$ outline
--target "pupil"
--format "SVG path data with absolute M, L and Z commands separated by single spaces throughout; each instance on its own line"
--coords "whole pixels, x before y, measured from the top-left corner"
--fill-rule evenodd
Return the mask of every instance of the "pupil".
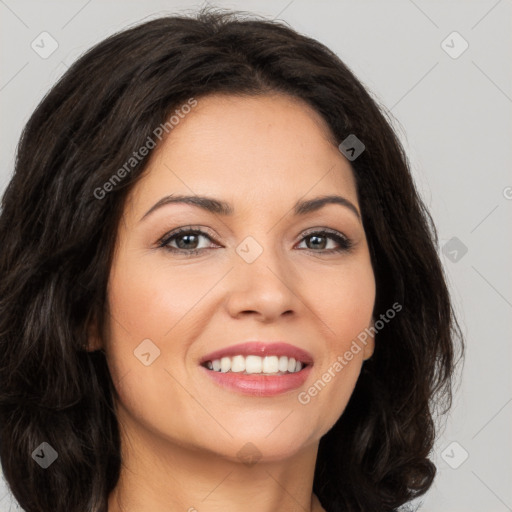
M 324 244 L 321 244 L 322 247 L 320 248 L 325 248 L 325 238 L 324 236 L 320 236 L 314 235 L 310 237 L 310 241 L 315 240 L 324 239 Z M 318 248 L 318 245 L 317 246 Z
M 180 248 L 190 248 L 190 244 L 186 244 L 183 246 L 181 245 L 184 245 L 180 243 L 182 240 L 191 238 L 192 237 L 196 237 L 198 236 L 193 234 L 189 234 L 187 235 L 182 235 L 178 240 L 178 246 L 180 246 Z M 196 241 L 197 243 L 197 240 Z

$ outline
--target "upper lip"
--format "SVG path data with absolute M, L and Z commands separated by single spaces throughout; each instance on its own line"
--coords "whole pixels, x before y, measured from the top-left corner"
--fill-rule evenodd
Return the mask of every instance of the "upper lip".
M 206 355 L 201 358 L 199 363 L 202 364 L 208 361 L 212 361 L 224 357 L 232 357 L 238 355 L 248 356 L 249 355 L 256 355 L 261 357 L 274 355 L 277 356 L 285 356 L 292 357 L 296 360 L 306 364 L 313 364 L 313 358 L 311 354 L 305 350 L 285 342 L 274 342 L 252 341 L 233 345 L 217 350 Z

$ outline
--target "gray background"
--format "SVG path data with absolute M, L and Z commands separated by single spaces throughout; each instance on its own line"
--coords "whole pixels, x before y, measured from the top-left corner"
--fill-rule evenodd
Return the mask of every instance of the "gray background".
M 510 172 L 512 139 L 512 74 L 511 70 L 512 0 L 466 1 L 321 1 L 264 1 L 214 2 L 219 6 L 245 10 L 286 21 L 294 28 L 323 42 L 336 52 L 394 117 L 394 125 L 408 152 L 416 181 L 438 227 L 442 256 L 461 323 L 467 338 L 467 354 L 452 413 L 432 455 L 439 472 L 432 489 L 421 499 L 423 512 L 512 512 L 511 425 L 512 421 L 511 350 L 512 276 L 505 263 L 511 260 L 512 242 L 509 223 L 512 210 L 512 176 Z M 48 89 L 80 54 L 107 36 L 141 20 L 199 7 L 200 3 L 168 1 L 28 1 L 0 0 L 1 73 L 0 77 L 1 137 L 0 189 L 2 193 L 12 172 L 17 142 L 25 122 Z M 59 43 L 56 51 L 44 60 L 30 46 L 46 30 Z M 16 510 L 5 485 L 0 482 L 0 511 Z M 470 46 L 460 55 L 464 40 L 450 34 L 455 30 Z

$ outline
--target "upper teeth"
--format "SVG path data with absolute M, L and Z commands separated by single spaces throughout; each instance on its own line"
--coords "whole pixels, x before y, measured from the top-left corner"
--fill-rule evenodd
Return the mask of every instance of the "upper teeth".
M 244 355 L 237 355 L 233 357 L 224 357 L 207 362 L 207 367 L 212 370 L 225 373 L 230 371 L 233 372 L 244 372 L 248 374 L 257 373 L 271 374 L 281 372 L 288 372 L 292 373 L 300 371 L 304 365 L 293 357 L 281 356 L 268 356 L 262 357 L 254 355 L 242 356 Z

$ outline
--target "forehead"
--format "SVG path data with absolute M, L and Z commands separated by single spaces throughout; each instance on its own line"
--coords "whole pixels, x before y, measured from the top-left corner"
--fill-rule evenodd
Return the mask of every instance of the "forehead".
M 287 203 L 304 196 L 324 194 L 338 191 L 357 204 L 356 186 L 351 166 L 339 150 L 326 122 L 314 109 L 299 99 L 279 94 L 256 96 L 235 96 L 219 94 L 199 98 L 195 107 L 187 114 L 183 116 L 153 153 L 142 178 L 133 189 L 129 201 L 138 212 L 164 195 L 171 193 L 212 195 L 229 201 L 242 208 L 246 205 L 268 207 L 277 200 Z

